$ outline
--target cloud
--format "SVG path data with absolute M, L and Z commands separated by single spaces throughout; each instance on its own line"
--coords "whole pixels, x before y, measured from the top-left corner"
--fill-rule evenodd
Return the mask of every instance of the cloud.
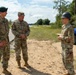
M 35 22 L 40 18 L 44 19 L 47 18 L 52 22 L 56 21 L 55 20 L 55 17 L 57 13 L 57 10 L 53 9 L 51 4 L 52 4 L 54 0 L 27 0 L 29 1 L 27 5 L 26 2 L 24 3 L 19 2 L 19 0 L 0 0 L 0 6 L 3 6 L 8 7 L 8 13 L 6 17 L 7 18 L 9 19 L 7 20 L 12 20 L 12 21 L 16 19 L 17 19 L 17 15 L 18 11 L 21 11 L 25 13 L 25 20 L 29 23 L 34 23 Z M 50 5 L 48 5 L 49 2 Z
M 31 18 L 32 23 L 33 22 L 36 22 L 37 20 L 38 19 L 43 18 L 41 19 L 46 19 L 47 18 L 51 20 L 51 21 L 55 21 L 55 17 L 57 13 L 57 11 L 49 7 L 45 6 L 43 6 L 31 5 L 28 9 L 29 12 L 25 11 L 30 14 L 25 16 L 26 18 L 26 20 L 30 21 L 30 19 L 27 19 L 27 17 Z
M 21 8 L 21 4 L 17 2 L 19 1 L 15 0 L 16 1 L 8 0 L 4 1 L 6 0 L 0 0 L 0 6 L 3 6 L 8 7 L 8 12 L 7 16 L 9 19 L 13 19 L 17 17 L 15 17 L 17 14 L 18 10 L 22 9 Z
M 31 17 L 33 18 L 38 18 L 39 16 L 39 18 L 44 16 L 40 14 L 36 14 Z
M 52 3 L 54 1 L 52 0 L 32 0 L 32 2 L 30 3 L 34 4 L 45 3 Z

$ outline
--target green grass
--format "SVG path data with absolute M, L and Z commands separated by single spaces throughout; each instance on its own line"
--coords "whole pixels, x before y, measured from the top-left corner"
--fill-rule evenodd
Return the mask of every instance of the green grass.
M 31 31 L 29 37 L 27 38 L 31 39 L 35 39 L 40 41 L 43 40 L 51 40 L 58 41 L 57 36 L 57 35 L 55 34 L 60 33 L 60 29 L 52 29 L 51 26 L 34 26 L 30 27 L 30 29 Z
M 76 59 L 74 59 L 74 67 L 76 70 Z M 74 58 L 76 58 L 75 56 Z

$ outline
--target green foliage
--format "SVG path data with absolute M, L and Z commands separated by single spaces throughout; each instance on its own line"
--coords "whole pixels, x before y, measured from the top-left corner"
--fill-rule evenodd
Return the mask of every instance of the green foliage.
M 71 4 L 70 2 L 69 8 L 66 10 L 69 11 L 73 16 L 74 14 L 75 4 L 74 0 L 73 0 Z
M 12 23 L 12 21 L 10 20 L 8 22 L 10 26 Z
M 61 0 L 54 0 L 54 2 L 55 6 L 53 8 L 58 10 L 59 14 L 59 15 L 66 11 L 67 11 L 67 10 L 69 6 L 68 2 L 69 4 L 69 1 Z
M 42 19 L 38 19 L 37 23 L 35 24 L 42 25 L 43 21 Z
M 74 15 L 73 17 L 72 15 L 71 23 L 75 28 L 76 26 L 76 15 Z
M 50 20 L 48 19 L 38 19 L 36 23 L 34 24 L 41 25 L 49 25 L 50 24 Z
M 56 18 L 56 23 L 55 23 L 59 29 L 60 28 L 61 28 L 62 23 L 61 20 L 61 15 L 57 15 Z
M 76 59 L 74 59 L 74 67 L 76 70 Z M 76 57 L 76 56 L 75 55 L 75 57 Z
M 12 25 L 12 21 L 10 20 L 8 21 L 9 27 L 10 29 Z
M 56 22 L 52 25 L 50 26 L 53 28 L 61 28 L 62 24 L 61 17 L 61 15 L 57 15 L 56 18 Z
M 71 4 L 70 5 L 69 9 L 67 10 L 72 14 L 71 25 L 72 23 L 75 28 L 76 26 L 76 11 L 75 2 L 76 4 L 75 0 L 73 0 Z
M 48 19 L 44 19 L 43 21 L 43 25 L 49 25 L 50 24 L 50 20 Z

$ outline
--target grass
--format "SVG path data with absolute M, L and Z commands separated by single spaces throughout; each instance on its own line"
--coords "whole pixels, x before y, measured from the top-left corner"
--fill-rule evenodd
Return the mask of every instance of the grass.
M 30 34 L 28 38 L 31 39 L 35 39 L 41 41 L 42 40 L 46 40 L 44 41 L 48 40 L 51 40 L 58 41 L 57 36 L 57 35 L 55 34 L 60 33 L 60 29 L 52 29 L 51 26 L 31 26 L 30 29 L 31 30 Z
M 74 67 L 76 70 L 76 59 L 74 59 Z M 76 58 L 75 56 L 74 58 Z

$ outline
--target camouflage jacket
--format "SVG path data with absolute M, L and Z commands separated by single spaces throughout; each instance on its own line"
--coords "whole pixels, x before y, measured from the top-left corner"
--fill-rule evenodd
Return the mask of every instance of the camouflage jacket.
M 8 21 L 6 18 L 1 18 L 0 16 L 0 42 L 4 40 L 7 41 L 9 40 L 8 36 L 9 32 L 9 28 Z
M 15 20 L 13 23 L 12 28 L 12 32 L 15 36 L 16 38 L 20 36 L 20 34 L 24 34 L 24 35 L 28 36 L 30 32 L 30 30 L 29 26 L 26 21 L 24 21 L 20 22 L 19 20 Z
M 74 39 L 74 31 L 72 25 L 68 24 L 66 25 L 62 25 L 62 29 L 61 33 L 62 37 L 61 43 L 62 47 L 67 48 L 72 48 L 73 47 Z M 69 41 L 69 39 L 70 39 L 70 40 Z

